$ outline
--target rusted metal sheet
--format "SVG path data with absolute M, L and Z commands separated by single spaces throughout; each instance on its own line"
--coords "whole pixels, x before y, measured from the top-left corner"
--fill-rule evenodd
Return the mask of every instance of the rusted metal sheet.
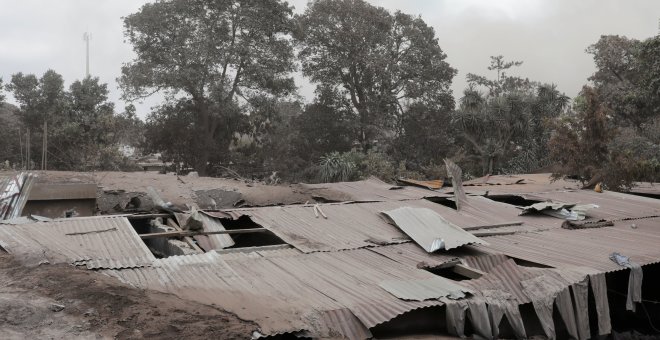
M 487 192 L 491 194 L 510 194 L 533 193 L 556 191 L 579 190 L 583 186 L 579 181 L 564 179 L 553 179 L 550 173 L 542 173 L 540 174 L 500 175 L 488 176 L 467 181 L 463 183 L 464 189 L 466 193 L 483 195 Z M 453 188 L 443 188 L 440 192 L 451 192 Z
M 328 253 L 318 253 L 289 257 L 264 257 L 223 260 L 221 255 L 211 252 L 199 255 L 175 256 L 154 261 L 153 267 L 118 270 L 106 270 L 105 273 L 137 287 L 154 289 L 176 294 L 183 298 L 219 305 L 245 319 L 253 320 L 259 324 L 261 333 L 267 335 L 303 331 L 313 337 L 324 337 L 341 335 L 351 338 L 371 337 L 368 329 L 412 310 L 443 304 L 439 301 L 406 301 L 398 298 L 378 286 L 384 280 L 426 280 L 436 278 L 433 274 L 421 269 L 411 268 L 366 249 Z M 410 294 L 421 294 L 413 290 Z
M 473 293 L 470 289 L 460 285 L 448 279 L 438 276 L 430 278 L 421 279 L 384 280 L 378 285 L 393 295 L 403 300 L 422 301 L 447 297 L 451 299 L 460 299 L 465 298 L 466 293 Z
M 621 270 L 620 266 L 610 260 L 609 255 L 615 251 L 630 257 L 632 261 L 644 265 L 660 262 L 660 232 L 658 228 L 660 224 L 660 218 L 615 222 L 615 227 L 608 227 L 593 229 L 568 230 L 564 229 L 554 229 L 536 233 L 526 233 L 504 236 L 488 237 L 489 246 L 479 248 L 495 253 L 499 253 L 525 260 L 557 268 L 582 268 L 590 272 L 607 272 Z
M 20 259 L 34 262 L 48 261 L 52 263 L 69 263 L 77 265 L 85 265 L 88 269 L 107 268 L 125 268 L 149 266 L 155 258 L 146 246 L 139 238 L 136 232 L 125 217 L 105 217 L 103 218 L 75 218 L 28 224 L 14 225 L 3 225 L 0 229 L 0 246 Z
M 448 250 L 468 244 L 488 244 L 445 219 L 435 211 L 425 208 L 400 207 L 396 209 L 382 212 L 392 220 L 396 225 L 429 253 L 439 250 Z
M 386 257 L 391 260 L 411 268 L 432 268 L 439 267 L 445 264 L 459 261 L 459 256 L 456 251 L 449 253 L 429 253 L 413 242 L 369 248 L 367 248 L 371 251 Z
M 435 180 L 415 180 L 411 179 L 399 178 L 397 182 L 408 185 L 416 186 L 427 189 L 432 190 L 437 190 L 443 187 L 444 182 L 445 181 L 441 179 Z
M 374 177 L 372 177 L 366 180 L 353 182 L 324 183 L 322 184 L 303 184 L 303 187 L 310 189 L 313 195 L 343 201 L 375 201 L 420 199 L 427 197 L 450 197 L 450 195 L 439 193 L 434 191 L 416 187 L 409 186 L 403 187 L 392 185 L 384 182 Z M 333 196 L 332 192 L 336 193 Z
M 283 240 L 304 252 L 331 251 L 353 249 L 377 245 L 399 243 L 409 241 L 407 236 L 379 215 L 380 210 L 392 209 L 399 206 L 399 202 L 394 201 L 353 204 L 325 204 L 320 206 L 328 218 L 316 217 L 313 205 L 303 206 L 270 207 L 229 210 L 218 212 L 206 212 L 211 216 L 237 219 L 241 216 L 248 216 L 256 223 L 271 231 Z M 427 201 L 428 206 L 434 204 Z
M 526 198 L 544 201 L 550 200 L 554 202 L 568 202 L 580 205 L 589 204 L 595 204 L 599 207 L 588 211 L 588 215 L 595 220 L 601 219 L 612 220 L 617 220 L 656 216 L 660 216 L 660 205 L 657 199 L 609 191 L 598 193 L 592 190 L 575 190 L 577 191 L 559 192 L 558 191 L 525 195 Z

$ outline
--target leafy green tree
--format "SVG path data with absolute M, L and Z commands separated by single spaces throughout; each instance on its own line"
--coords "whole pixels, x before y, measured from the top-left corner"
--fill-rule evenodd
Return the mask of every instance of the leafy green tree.
M 292 11 L 285 2 L 278 0 L 251 1 L 247 0 L 164 0 L 144 5 L 138 12 L 124 18 L 125 36 L 132 46 L 137 58 L 123 66 L 120 81 L 126 99 L 137 99 L 162 90 L 168 95 L 168 102 L 151 117 L 161 120 L 189 121 L 184 130 L 178 129 L 161 131 L 170 136 L 184 132 L 190 134 L 186 146 L 193 165 L 202 174 L 206 173 L 209 162 L 217 162 L 226 157 L 228 148 L 234 133 L 232 120 L 240 109 L 239 99 L 244 102 L 256 95 L 282 96 L 291 93 L 295 87 L 290 73 L 294 68 L 294 57 L 290 41 L 287 37 L 292 28 Z M 154 147 L 162 150 L 175 152 L 179 146 L 167 141 Z
M 445 60 L 446 56 L 439 46 L 434 30 L 420 18 L 399 12 L 391 13 L 381 7 L 375 7 L 362 0 L 317 0 L 309 3 L 303 15 L 298 18 L 298 28 L 295 35 L 300 47 L 300 56 L 303 73 L 315 83 L 335 88 L 350 102 L 357 119 L 357 138 L 365 151 L 370 148 L 375 140 L 396 133 L 401 133 L 403 117 L 410 105 L 421 102 L 432 103 L 434 107 L 451 110 L 454 104 L 450 89 L 451 81 L 456 72 Z

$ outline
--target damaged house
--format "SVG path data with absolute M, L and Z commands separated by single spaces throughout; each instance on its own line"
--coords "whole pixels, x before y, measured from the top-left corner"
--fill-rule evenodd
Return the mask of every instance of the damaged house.
M 660 319 L 660 305 L 646 302 L 660 300 L 656 288 L 660 282 L 660 201 L 650 196 L 581 190 L 576 183 L 565 181 L 550 182 L 547 175 L 493 176 L 464 183 L 454 179 L 452 187 L 396 186 L 374 179 L 357 182 L 305 185 L 323 203 L 148 214 L 114 215 L 6 222 L 0 226 L 0 247 L 29 264 L 66 263 L 107 275 L 135 287 L 171 293 L 185 299 L 213 305 L 257 323 L 251 337 L 294 337 L 368 339 L 412 335 L 447 335 L 492 339 L 534 337 L 588 339 L 627 329 L 651 329 Z M 7 211 L 17 202 L 15 189 L 4 189 L 0 207 Z M 457 179 L 461 169 L 450 169 Z

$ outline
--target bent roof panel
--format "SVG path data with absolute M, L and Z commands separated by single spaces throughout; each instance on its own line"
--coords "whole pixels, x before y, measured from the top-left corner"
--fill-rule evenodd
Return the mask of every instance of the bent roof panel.
M 382 212 L 394 221 L 394 223 L 417 243 L 430 253 L 439 250 L 448 250 L 468 244 L 488 244 L 445 219 L 440 215 L 432 210 L 425 208 L 402 207 L 396 209 Z
M 419 199 L 429 197 L 451 197 L 449 195 L 426 189 L 412 186 L 398 186 L 389 184 L 373 177 L 366 180 L 351 182 L 325 183 L 321 184 L 303 184 L 303 187 L 311 189 L 312 193 L 325 198 L 337 200 L 352 201 L 374 201 Z M 335 195 L 339 193 L 342 195 Z
M 19 258 L 32 259 L 36 261 L 47 260 L 53 263 L 65 262 L 80 265 L 86 265 L 89 269 L 102 268 L 124 268 L 146 266 L 150 265 L 155 258 L 140 238 L 129 222 L 125 217 L 94 217 L 90 218 L 76 218 L 55 220 L 51 222 L 44 222 L 16 225 L 3 225 L 0 229 L 0 246 Z

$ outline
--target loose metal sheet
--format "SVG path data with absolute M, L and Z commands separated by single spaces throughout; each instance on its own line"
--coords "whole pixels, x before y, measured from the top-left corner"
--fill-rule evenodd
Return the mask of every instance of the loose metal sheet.
M 429 253 L 439 250 L 447 250 L 459 247 L 468 244 L 488 244 L 454 224 L 449 222 L 437 213 L 429 209 L 423 208 L 402 207 L 394 210 L 383 211 L 394 223 L 417 243 Z

